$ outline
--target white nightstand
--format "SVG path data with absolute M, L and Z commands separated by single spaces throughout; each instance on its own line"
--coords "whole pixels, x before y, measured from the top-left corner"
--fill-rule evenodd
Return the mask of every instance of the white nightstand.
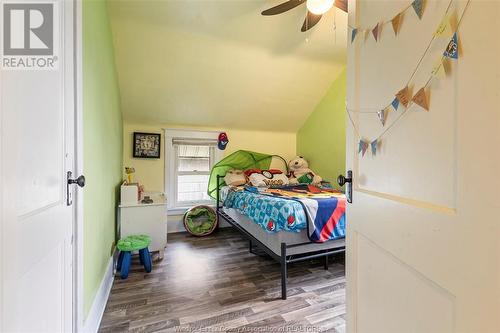
M 165 249 L 167 242 L 167 209 L 165 197 L 159 196 L 152 196 L 153 203 L 147 204 L 136 203 L 130 204 L 121 204 L 119 207 L 119 232 L 120 238 L 135 234 L 142 234 L 149 235 L 153 239 L 149 248 L 150 252 L 159 252 L 159 259 L 163 259 Z

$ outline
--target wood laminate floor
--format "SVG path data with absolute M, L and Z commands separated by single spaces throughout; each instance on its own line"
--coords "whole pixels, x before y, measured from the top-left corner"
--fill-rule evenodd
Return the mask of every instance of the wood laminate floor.
M 231 229 L 223 229 L 206 238 L 196 238 L 183 234 L 170 235 L 164 261 L 154 263 L 153 271 L 147 275 L 139 264 L 138 258 L 134 258 L 129 278 L 125 280 L 116 277 L 101 324 L 100 332 L 271 332 L 345 332 L 345 280 L 343 258 L 333 258 L 327 272 L 320 261 L 301 262 L 289 266 L 288 300 L 280 300 L 280 265 L 266 255 L 256 255 L 248 253 L 248 241 Z

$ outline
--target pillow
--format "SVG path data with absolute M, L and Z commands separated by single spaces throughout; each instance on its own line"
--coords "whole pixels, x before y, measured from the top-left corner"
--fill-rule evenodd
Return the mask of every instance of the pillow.
M 224 178 L 225 183 L 230 186 L 238 186 L 243 185 L 247 183 L 247 179 L 243 171 L 241 170 L 228 170 Z
M 289 181 L 287 176 L 283 174 L 280 170 L 258 170 L 254 169 L 252 170 L 248 170 L 245 172 L 248 176 L 250 183 L 254 186 L 260 187 L 264 187 L 281 186 L 288 185 Z
M 245 175 L 248 177 L 253 173 L 262 173 L 264 170 L 259 169 L 248 169 L 244 171 Z M 270 172 L 272 174 L 280 174 L 284 173 L 280 170 L 278 169 L 268 169 L 270 170 L 265 170 L 266 171 Z

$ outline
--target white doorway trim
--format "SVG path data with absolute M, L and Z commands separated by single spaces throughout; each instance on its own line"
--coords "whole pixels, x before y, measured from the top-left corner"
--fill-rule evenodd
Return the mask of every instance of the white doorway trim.
M 84 169 L 83 160 L 83 85 L 83 15 L 82 6 L 83 2 L 79 0 L 74 0 L 74 44 L 75 50 L 74 55 L 75 83 L 74 87 L 75 91 L 75 134 L 76 138 L 75 151 L 75 167 L 77 176 L 83 174 Z M 73 311 L 74 317 L 73 332 L 81 332 L 84 324 L 84 256 L 83 252 L 84 236 L 84 211 L 83 189 L 77 188 L 74 203 L 75 204 L 74 233 L 74 265 L 73 274 L 74 286 L 73 290 L 74 298 Z
M 3 278 L 3 256 L 0 254 L 0 330 L 2 330 L 2 326 L 1 323 L 5 322 L 3 316 L 4 311 L 3 306 L 4 293 L 3 288 L 3 283 L 1 283 L 1 279 Z M 4 223 L 3 219 L 4 219 L 3 195 L 3 191 L 0 191 L 0 251 L 4 250 L 3 249 L 4 239 Z M 3 180 L 3 176 L 2 163 L 0 163 L 0 189 L 4 187 Z M 3 118 L 0 112 L 0 132 L 1 134 L 3 130 L 2 125 L 2 120 Z M 0 71 L 0 92 L 2 91 L 2 71 Z M 2 136 L 0 135 L 0 156 L 2 156 Z M 3 102 L 2 99 L 2 94 L 0 93 L 0 109 L 2 109 Z

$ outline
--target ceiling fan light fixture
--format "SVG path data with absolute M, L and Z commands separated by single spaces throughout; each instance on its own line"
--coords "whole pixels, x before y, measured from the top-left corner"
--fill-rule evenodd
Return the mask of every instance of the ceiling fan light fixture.
M 333 7 L 335 0 L 307 0 L 306 4 L 307 8 L 311 13 L 316 15 L 320 15 L 324 14 Z

